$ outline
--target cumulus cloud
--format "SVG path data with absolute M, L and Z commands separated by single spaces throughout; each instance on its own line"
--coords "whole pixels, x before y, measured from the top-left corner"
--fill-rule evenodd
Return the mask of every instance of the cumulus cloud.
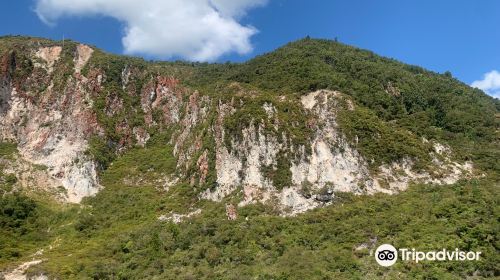
M 209 61 L 214 60 L 226 53 L 235 52 L 239 54 L 245 54 L 253 51 L 250 39 L 257 31 L 254 27 L 242 25 L 239 20 L 249 10 L 256 7 L 265 5 L 268 0 L 70 0 L 37 0 L 35 10 L 40 19 L 47 24 L 52 25 L 61 17 L 85 16 L 94 16 L 98 15 L 112 17 L 124 23 L 125 28 L 122 40 L 125 53 L 130 54 L 143 54 L 163 58 L 169 58 L 179 56 L 194 61 Z
M 473 87 L 479 88 L 489 95 L 500 99 L 500 72 L 494 70 L 485 74 L 482 80 L 478 80 L 473 82 L 471 85 Z

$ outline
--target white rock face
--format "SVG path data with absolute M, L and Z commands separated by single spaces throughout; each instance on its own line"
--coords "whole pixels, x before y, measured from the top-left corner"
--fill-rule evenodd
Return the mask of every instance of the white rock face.
M 394 163 L 390 166 L 386 165 L 380 167 L 380 171 L 376 176 L 376 180 L 374 186 L 374 190 L 368 193 L 373 193 L 377 191 L 395 193 L 406 189 L 411 182 L 439 184 L 453 184 L 465 176 L 473 173 L 473 165 L 469 162 L 465 162 L 464 164 L 460 164 L 447 159 L 446 162 L 434 162 L 436 163 L 435 167 L 441 176 L 437 177 L 437 178 L 426 172 L 415 172 L 412 168 L 413 162 L 408 159 L 400 163 Z
M 293 165 L 291 169 L 293 182 L 297 185 L 307 182 L 314 184 L 316 186 L 321 187 L 328 183 L 332 183 L 336 191 L 353 192 L 358 193 L 361 191 L 357 183 L 362 183 L 366 184 L 368 173 L 366 164 L 356 151 L 352 150 L 347 144 L 343 144 L 343 153 L 336 149 L 332 152 L 331 147 L 323 139 L 319 138 L 314 141 L 311 146 L 312 152 L 310 158 L 301 160 L 299 164 Z
M 216 124 L 213 130 L 216 144 L 216 167 L 215 165 L 218 186 L 213 190 L 207 190 L 202 194 L 202 198 L 217 201 L 219 201 L 226 196 L 235 190 L 236 186 L 240 185 L 241 180 L 239 172 L 243 167 L 241 162 L 237 155 L 232 151 L 230 152 L 228 148 L 224 144 L 225 132 L 222 125 L 225 116 L 234 112 L 234 110 L 231 105 L 219 103 L 217 110 L 218 115 Z
M 369 175 L 367 164 L 357 151 L 351 148 L 344 136 L 339 134 L 336 119 L 336 113 L 340 105 L 338 103 L 342 101 L 349 105 L 347 109 L 353 109 L 350 100 L 342 98 L 339 92 L 321 90 L 305 95 L 301 99 L 304 108 L 310 110 L 318 119 L 318 125 L 322 128 L 315 132 L 315 138 L 311 144 L 311 148 L 312 154 L 308 156 L 303 153 L 300 161 L 296 164 L 294 163 L 291 168 L 292 174 L 292 179 L 295 185 L 300 185 L 306 182 L 312 183 L 317 188 L 323 187 L 327 184 L 332 185 L 335 191 L 351 192 L 358 193 L 362 192 L 361 186 L 374 185 Z
M 315 141 L 311 144 L 315 152 L 309 158 L 303 151 L 302 159 L 291 167 L 293 185 L 286 187 L 280 192 L 273 186 L 273 182 L 263 174 L 263 167 L 272 168 L 276 166 L 278 154 L 281 150 L 289 151 L 291 147 L 286 147 L 275 137 L 265 133 L 262 124 L 255 125 L 253 123 L 242 131 L 242 138 L 238 140 L 231 139 L 231 147 L 225 147 L 225 131 L 220 127 L 216 136 L 217 149 L 216 156 L 216 166 L 218 187 L 213 190 L 208 190 L 201 196 L 204 198 L 219 201 L 239 187 L 243 188 L 244 199 L 240 202 L 239 207 L 258 201 L 263 202 L 275 198 L 280 204 L 282 208 L 291 208 L 291 214 L 302 212 L 322 204 L 313 197 L 306 198 L 299 193 L 301 184 L 306 181 L 311 182 L 318 189 L 328 182 L 339 182 L 341 186 L 345 186 L 344 181 L 353 182 L 355 176 L 350 173 L 351 169 L 358 171 L 358 161 L 357 157 L 347 158 L 333 154 L 323 135 L 333 139 L 335 134 L 332 128 L 319 133 Z M 225 115 L 230 114 L 232 110 L 229 105 L 219 105 L 219 118 L 223 119 Z M 273 118 L 276 111 L 272 104 L 266 103 L 262 106 L 269 118 Z M 317 103 L 315 98 L 309 97 L 304 101 L 307 103 L 306 107 L 312 108 Z M 342 168 L 335 168 L 336 164 L 340 164 Z M 318 96 L 319 92 L 312 96 Z
M 75 67 L 75 71 L 76 73 L 80 73 L 83 68 L 91 57 L 94 50 L 90 47 L 86 45 L 80 44 L 77 47 L 77 55 L 74 60 Z
M 10 93 L 7 110 L 0 118 L 0 141 L 8 140 L 17 142 L 19 151 L 23 158 L 29 162 L 47 167 L 47 171 L 55 184 L 51 187 L 63 186 L 67 191 L 67 200 L 71 202 L 79 202 L 83 197 L 95 194 L 99 188 L 95 164 L 85 153 L 88 148 L 87 139 L 91 133 L 96 133 L 99 129 L 84 87 L 84 80 L 69 77 L 64 93 L 55 91 L 52 84 L 40 93 L 21 93 L 13 87 Z M 62 47 L 41 48 L 35 56 L 46 61 L 46 66 L 49 70 L 59 57 Z M 25 96 L 40 94 L 39 100 L 35 101 Z M 76 60 L 88 60 L 88 56 L 84 59 L 80 58 Z M 81 50 L 86 48 L 80 46 Z
M 285 188 L 279 193 L 279 200 L 280 204 L 285 208 L 283 212 L 285 216 L 292 216 L 296 214 L 304 212 L 308 210 L 313 209 L 323 204 L 323 203 L 319 202 L 312 197 L 308 198 L 304 197 L 303 195 L 299 193 L 299 189 L 296 187 L 291 187 Z
M 214 191 L 208 190 L 203 194 L 203 198 L 212 200 L 219 201 L 227 195 L 231 193 L 241 182 L 240 174 L 239 173 L 242 169 L 242 164 L 238 157 L 234 153 L 230 153 L 226 147 L 221 147 L 216 154 L 216 159 L 217 163 L 216 166 L 217 180 L 218 186 Z
M 242 184 L 247 185 L 251 185 L 268 188 L 272 187 L 271 183 L 263 175 L 260 169 L 264 166 L 268 166 L 274 163 L 281 145 L 277 141 L 277 139 L 264 135 L 262 126 L 259 126 L 256 131 L 255 126 L 251 125 L 249 128 L 243 131 L 243 142 L 237 145 L 237 149 L 238 153 L 246 158 L 246 162 L 243 166 L 242 171 L 244 175 Z
M 35 54 L 35 56 L 43 61 L 45 63 L 35 63 L 35 66 L 44 68 L 45 69 L 50 73 L 53 71 L 53 67 L 56 61 L 59 60 L 62 49 L 62 47 L 60 46 L 54 46 L 52 47 L 48 47 L 40 48 Z
M 158 220 L 161 221 L 170 221 L 176 224 L 180 223 L 185 220 L 198 215 L 202 213 L 201 209 L 197 209 L 193 211 L 186 214 L 179 214 L 175 213 L 168 215 L 162 215 L 158 217 Z
M 265 133 L 262 124 L 255 125 L 252 121 L 250 126 L 243 129 L 241 139 L 230 138 L 231 146 L 226 146 L 225 132 L 221 124 L 224 117 L 235 111 L 229 104 L 219 104 L 219 116 L 218 125 L 215 129 L 216 141 L 216 154 L 217 188 L 202 193 L 202 198 L 218 201 L 240 188 L 243 194 L 243 199 L 238 206 L 242 206 L 257 202 L 275 201 L 282 210 L 284 215 L 294 215 L 330 202 L 318 192 L 327 188 L 334 192 L 351 192 L 357 194 L 370 194 L 382 192 L 391 194 L 406 189 L 411 182 L 450 184 L 472 171 L 472 166 L 468 163 L 462 165 L 447 160 L 444 156 L 448 149 L 442 145 L 435 144 L 436 151 L 446 162 L 436 162 L 442 175 L 438 180 L 426 172 L 418 173 L 412 170 L 413 162 L 409 160 L 389 166 L 382 166 L 377 174 L 370 174 L 366 160 L 348 142 L 345 136 L 341 134 L 336 121 L 336 115 L 339 110 L 354 110 L 354 105 L 350 99 L 338 92 L 321 90 L 303 96 L 300 103 L 314 116 L 318 127 L 310 144 L 310 153 L 306 152 L 306 147 L 287 147 L 286 135 L 282 138 L 286 141 L 281 141 Z M 263 167 L 271 167 L 276 165 L 277 157 L 280 150 L 295 156 L 290 156 L 291 166 L 292 184 L 278 191 L 263 173 Z M 263 108 L 270 120 L 274 117 L 276 111 L 272 104 L 264 103 Z M 302 189 L 306 184 L 314 194 L 305 196 Z
M 272 104 L 265 102 L 267 103 L 264 103 L 262 107 L 263 107 L 264 110 L 270 119 L 271 118 L 276 114 L 276 109 Z
M 337 113 L 341 110 L 354 110 L 354 105 L 350 98 L 337 91 L 319 90 L 302 96 L 300 102 L 316 127 L 308 143 L 300 145 L 294 144 L 287 132 L 279 132 L 281 127 L 280 113 L 272 102 L 266 102 L 260 106 L 268 122 L 263 123 L 259 120 L 244 120 L 251 125 L 242 129 L 240 136 L 228 135 L 224 128 L 224 119 L 236 111 L 237 95 L 230 101 L 213 106 L 211 97 L 185 89 L 177 78 L 161 76 L 152 77 L 141 89 L 140 101 L 144 116 L 145 126 L 131 127 L 126 122 L 118 127 L 128 138 L 119 143 L 119 152 L 134 144 L 144 147 L 150 139 L 147 128 L 175 126 L 179 128 L 173 131 L 170 141 L 177 163 L 176 177 L 189 180 L 192 186 L 202 185 L 208 178 L 213 179 L 209 170 L 216 169 L 216 184 L 201 194 L 202 198 L 219 201 L 232 193 L 242 191 L 243 197 L 240 206 L 256 202 L 275 202 L 288 215 L 293 215 L 324 204 L 330 201 L 318 193 L 327 189 L 333 192 L 350 192 L 358 194 L 370 194 L 378 192 L 393 193 L 405 189 L 411 182 L 425 182 L 445 184 L 454 182 L 472 170 L 471 164 L 460 165 L 449 160 L 450 148 L 434 142 L 435 152 L 431 153 L 441 178 L 435 178 L 426 172 L 414 172 L 412 159 L 382 167 L 377 171 L 369 171 L 367 162 L 341 132 L 337 123 Z M 67 193 L 67 201 L 80 202 L 83 197 L 94 195 L 100 189 L 95 164 L 86 153 L 90 136 L 103 134 L 93 111 L 91 94 L 101 93 L 90 88 L 100 88 L 106 76 L 97 69 L 92 78 L 83 77 L 80 73 L 92 56 L 93 49 L 84 45 L 77 45 L 74 61 L 74 73 L 65 82 L 64 90 L 55 88 L 54 83 L 47 83 L 48 87 L 38 92 L 23 92 L 13 87 L 7 76 L 1 82 L 0 93 L 3 100 L 0 107 L 0 141 L 10 140 L 17 142 L 20 154 L 28 162 L 46 166 L 49 179 L 43 181 L 54 187 L 63 186 Z M 37 79 L 51 81 L 55 65 L 60 58 L 62 47 L 57 46 L 40 49 L 32 54 L 36 66 L 47 70 L 47 77 L 36 77 Z M 278 158 L 283 155 L 289 160 L 289 171 L 291 182 L 280 191 L 274 186 L 269 174 L 278 169 Z M 106 96 L 106 113 L 109 118 L 124 110 L 124 101 L 118 96 Z M 127 66 L 122 71 L 122 88 L 126 90 L 133 86 L 132 80 L 138 75 L 137 71 Z M 215 166 L 205 142 L 205 135 L 213 135 L 215 142 Z M 212 108 L 217 108 L 216 122 L 201 126 L 206 122 Z M 184 178 L 195 162 L 197 171 Z M 283 96 L 277 102 L 290 102 L 290 98 Z M 307 186 L 312 193 L 306 195 L 303 189 Z M 167 189 L 170 183 L 163 183 Z
M 255 127 L 256 126 L 252 125 L 242 131 L 242 142 L 233 141 L 231 152 L 223 145 L 224 139 L 223 133 L 220 138 L 216 139 L 217 144 L 216 161 L 217 180 L 218 186 L 215 191 L 207 190 L 202 197 L 206 199 L 210 199 L 218 201 L 233 191 L 239 186 L 252 186 L 258 188 L 270 190 L 274 189 L 271 182 L 261 173 L 264 166 L 270 166 L 276 163 L 277 154 L 281 147 L 276 138 L 265 135 L 262 126 Z
M 68 192 L 68 202 L 79 202 L 83 197 L 95 194 L 98 189 L 97 175 L 95 165 L 85 153 L 88 147 L 84 129 L 89 126 L 79 117 L 88 114 L 77 108 L 63 118 L 64 113 L 57 109 L 46 112 L 18 96 L 14 88 L 11 95 L 11 107 L 6 116 L 0 120 L 0 127 L 3 139 L 17 140 L 20 153 L 25 159 L 33 163 L 46 166 L 50 175 L 60 183 Z M 27 122 L 24 128 L 18 124 L 23 121 Z
M 22 264 L 14 270 L 11 272 L 3 276 L 5 280 L 48 280 L 48 277 L 44 275 L 39 275 L 32 277 L 28 278 L 26 274 L 27 269 L 32 266 L 36 265 L 42 262 L 42 260 L 34 260 L 32 261 L 26 262 Z
M 28 189 L 46 190 L 54 187 L 60 185 L 59 181 L 48 174 L 48 172 L 39 166 L 37 166 L 26 160 L 20 156 L 16 156 L 13 160 L 11 159 L 0 159 L 0 165 L 4 166 L 3 171 L 6 174 L 15 174 L 18 183 L 21 188 Z

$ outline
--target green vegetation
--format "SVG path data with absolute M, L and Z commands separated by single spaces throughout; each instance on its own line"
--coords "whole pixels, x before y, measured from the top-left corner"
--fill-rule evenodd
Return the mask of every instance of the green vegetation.
M 290 170 L 291 164 L 288 157 L 284 152 L 280 151 L 277 156 L 276 162 L 276 166 L 263 166 L 262 168 L 263 174 L 265 177 L 270 179 L 273 184 L 278 190 L 282 190 L 284 187 L 288 187 L 292 185 L 292 174 Z
M 109 165 L 116 157 L 114 150 L 110 142 L 107 142 L 102 138 L 98 136 L 93 136 L 89 142 L 89 148 L 87 151 L 88 154 L 92 156 L 95 161 L 97 162 L 101 169 L 106 169 Z
M 22 258 L 26 258 L 48 242 L 50 236 L 47 232 L 49 217 L 53 217 L 54 213 L 52 212 L 42 204 L 22 194 L 16 192 L 14 193 L 3 193 L 0 197 L 0 267 L 4 267 L 9 264 Z M 0 184 L 0 189 L 5 187 Z
M 395 60 L 381 57 L 369 51 L 363 50 L 332 41 L 310 39 L 306 38 L 289 44 L 275 51 L 255 58 L 243 64 L 196 64 L 193 77 L 187 82 L 192 86 L 208 87 L 212 84 L 219 85 L 226 83 L 239 82 L 244 87 L 250 87 L 280 95 L 293 96 L 319 89 L 327 89 L 338 90 L 352 97 L 359 106 L 366 108 L 381 121 L 391 123 L 383 126 L 411 131 L 415 136 L 450 144 L 456 153 L 456 159 L 465 160 L 476 159 L 481 168 L 498 171 L 499 143 L 499 120 L 496 116 L 500 108 L 500 101 L 496 100 L 448 75 L 430 72 L 420 67 L 404 64 Z M 350 123 L 352 119 L 344 118 L 345 129 L 353 135 L 363 135 L 367 133 L 362 125 Z M 407 154 L 422 154 L 427 149 L 409 151 L 407 147 L 397 149 Z M 405 145 L 400 143 L 394 143 L 399 139 L 392 139 L 390 146 Z M 383 158 L 393 157 L 389 154 L 383 154 Z M 259 116 L 263 113 L 255 110 L 256 115 Z M 366 157 L 371 157 L 375 154 L 367 153 Z M 367 117 L 369 122 L 373 121 L 373 117 Z
M 0 195 L 3 195 L 7 193 L 10 193 L 13 189 L 14 184 L 17 182 L 17 178 L 15 174 L 11 173 L 5 173 L 4 169 L 10 160 L 13 160 L 15 155 L 17 154 L 17 145 L 13 143 L 7 142 L 0 142 Z
M 357 108 L 353 111 L 341 111 L 339 115 L 339 123 L 341 124 L 342 130 L 351 141 L 353 143 L 357 143 L 357 148 L 368 160 L 371 166 L 378 166 L 382 164 L 389 164 L 393 162 L 397 162 L 406 158 L 413 159 L 417 161 L 414 166 L 416 168 L 422 168 L 429 164 L 431 159 L 429 154 L 432 150 L 432 145 L 424 143 L 412 133 L 400 128 L 393 124 L 384 122 L 368 110 L 361 108 Z
M 255 95 L 243 96 L 239 98 L 240 103 L 236 107 L 235 113 L 225 117 L 224 122 L 224 127 L 228 132 L 225 139 L 228 147 L 230 147 L 230 137 L 237 139 L 241 139 L 243 129 L 248 127 L 253 123 L 254 127 L 261 123 L 264 129 L 264 133 L 275 137 L 280 140 L 283 133 L 289 137 L 294 145 L 305 145 L 311 139 L 312 131 L 307 125 L 308 121 L 312 118 L 302 107 L 299 100 L 295 97 L 285 100 L 279 100 L 279 96 L 266 92 L 259 92 Z M 267 106 L 273 110 L 270 117 L 263 107 Z
M 0 265 L 6 266 L 8 260 L 27 259 L 29 254 L 52 243 L 53 249 L 45 251 L 43 257 L 47 259 L 41 266 L 30 269 L 31 273 L 42 271 L 61 279 L 333 279 L 448 279 L 465 278 L 474 274 L 481 278 L 498 275 L 498 227 L 498 182 L 492 178 L 466 181 L 450 186 L 417 185 L 398 195 L 355 196 L 348 194 L 338 194 L 333 205 L 308 212 L 297 217 L 287 218 L 270 215 L 270 210 L 260 204 L 239 208 L 237 221 L 227 221 L 224 204 L 192 201 L 187 186 L 176 186 L 167 193 L 156 188 L 115 186 L 105 188 L 96 197 L 86 199 L 82 207 L 73 206 L 50 211 L 46 203 L 17 195 L 1 197 L 1 210 L 10 214 L 2 216 L 2 238 L 7 241 L 0 243 Z M 354 250 L 361 244 L 369 242 L 370 238 L 377 238 L 377 244 L 390 243 L 396 246 L 429 250 L 445 248 L 481 251 L 483 258 L 478 262 L 423 262 L 418 264 L 400 262 L 388 269 L 378 266 L 367 249 Z M 157 216 L 174 211 L 184 213 L 199 206 L 203 209 L 202 213 L 181 224 L 156 221 Z
M 130 129 L 144 125 L 144 113 L 140 107 L 140 96 L 134 92 L 133 94 L 126 93 L 120 85 L 121 81 L 110 80 L 111 76 L 104 84 L 103 93 L 97 96 L 93 104 L 93 108 L 97 116 L 98 122 L 103 125 L 106 134 L 104 138 L 111 141 L 116 145 L 121 139 L 125 137 L 126 131 L 124 128 Z
M 15 191 L 16 174 L 3 174 L 3 167 L 16 155 L 16 144 L 0 143 L 0 193 L 0 270 L 7 270 L 24 261 L 32 259 L 35 252 L 44 248 L 42 265 L 29 269 L 31 274 L 42 272 L 58 279 L 422 279 L 492 278 L 499 276 L 499 185 L 498 174 L 500 170 L 499 119 L 500 102 L 454 79 L 450 73 L 438 74 L 332 41 L 303 39 L 241 64 L 218 64 L 171 62 L 146 62 L 141 59 L 112 55 L 96 50 L 82 72 L 88 79 L 103 74 L 101 89 L 91 93 L 92 107 L 104 134 L 90 138 L 88 154 L 99 163 L 100 182 L 105 186 L 96 196 L 84 199 L 81 205 L 61 204 L 45 193 Z M 231 139 L 241 139 L 242 130 L 252 125 L 262 125 L 264 134 L 281 140 L 284 133 L 295 147 L 309 143 L 314 132 L 314 117 L 301 107 L 300 100 L 302 94 L 319 89 L 339 90 L 354 101 L 356 109 L 335 111 L 341 130 L 375 170 L 379 165 L 410 158 L 416 161 L 416 168 L 426 168 L 430 160 L 431 144 L 423 142 L 422 137 L 451 145 L 456 160 L 471 160 L 486 177 L 461 181 L 451 186 L 416 185 L 398 195 L 355 196 L 350 194 L 337 194 L 332 205 L 293 217 L 279 217 L 273 204 L 256 204 L 238 208 L 238 219 L 227 221 L 224 204 L 237 202 L 235 197 L 228 197 L 220 203 L 199 200 L 200 186 L 186 183 L 198 170 L 197 161 L 206 150 L 209 169 L 204 188 L 216 186 L 214 129 L 219 101 L 233 106 L 236 110 L 223 119 L 228 147 Z M 192 128 L 184 143 L 186 147 L 200 146 L 190 157 L 188 169 L 178 184 L 167 189 L 163 187 L 163 178 L 177 171 L 171 144 L 172 135 L 178 135 L 185 124 L 165 125 L 163 110 L 157 109 L 151 113 L 156 126 L 146 126 L 140 93 L 154 89 L 156 76 L 179 78 L 183 87 L 183 102 L 195 90 L 211 97 L 210 110 L 203 121 Z M 73 59 L 76 43 L 66 40 L 62 55 L 50 77 L 36 80 L 38 70 L 30 59 L 31 49 L 62 43 L 35 38 L 1 37 L 0 55 L 15 55 L 16 63 L 13 80 L 24 88 L 38 89 L 28 93 L 38 94 L 54 80 L 54 88 L 64 94 L 65 83 L 73 78 Z M 431 250 L 444 248 L 482 251 L 483 258 L 478 262 L 452 262 L 398 263 L 390 268 L 378 267 L 368 249 L 355 249 L 375 237 L 378 244 L 390 243 L 396 246 Z M 261 167 L 263 172 L 278 189 L 291 185 L 290 159 L 295 157 L 290 150 L 278 151 L 277 165 Z M 185 214 L 201 208 L 202 213 L 180 224 L 157 221 L 160 215 Z M 145 148 L 135 147 L 134 127 L 144 128 L 152 136 Z M 125 68 L 130 70 L 130 83 L 125 86 L 122 75 Z M 316 192 L 305 182 L 301 191 L 307 196 Z M 188 111 L 183 106 L 179 113 L 181 118 Z
M 0 157 L 2 157 L 11 158 L 16 152 L 17 154 L 17 144 L 9 142 L 0 142 Z
M 151 185 L 156 180 L 160 179 L 165 176 L 175 172 L 176 162 L 175 158 L 173 156 L 171 147 L 167 145 L 142 148 L 133 148 L 123 155 L 117 158 L 101 177 L 102 183 L 107 186 L 115 184 L 121 185 L 125 185 L 129 184 L 134 185 Z
M 383 139 L 367 148 L 367 140 L 360 144 L 353 143 L 355 139 L 367 134 L 366 126 L 348 117 L 343 118 L 342 126 L 350 135 L 349 139 L 352 144 L 360 145 L 364 157 L 375 159 L 374 167 L 379 164 L 406 156 L 421 156 L 427 153 L 428 147 L 413 141 L 422 137 L 450 145 L 454 151 L 455 160 L 475 160 L 482 169 L 498 171 L 500 152 L 498 141 L 499 121 L 496 116 L 500 108 L 500 102 L 455 79 L 448 73 L 440 74 L 376 55 L 372 52 L 356 48 L 332 41 L 306 38 L 289 44 L 272 52 L 240 64 L 220 64 L 169 62 L 147 62 L 142 59 L 108 54 L 96 49 L 81 74 L 88 76 L 103 74 L 102 91 L 94 97 L 94 109 L 105 132 L 101 140 L 107 146 L 99 160 L 104 170 L 113 159 L 107 156 L 106 148 L 113 154 L 124 145 L 131 146 L 136 139 L 127 139 L 129 131 L 135 127 L 144 127 L 144 114 L 140 102 L 140 94 L 148 83 L 154 83 L 155 77 L 162 75 L 180 79 L 181 85 L 226 102 L 234 100 L 233 104 L 238 110 L 225 118 L 226 137 L 239 137 L 243 128 L 248 126 L 251 122 L 264 124 L 265 133 L 278 135 L 281 142 L 282 131 L 296 144 L 304 144 L 311 138 L 311 131 L 307 125 L 311 120 L 298 101 L 300 95 L 313 90 L 326 89 L 339 90 L 353 99 L 368 123 L 378 123 L 378 130 L 395 129 L 404 139 L 413 138 L 411 143 L 404 143 L 397 137 Z M 30 65 L 24 65 L 29 49 L 39 46 L 53 46 L 61 43 L 37 38 L 6 36 L 0 41 L 0 50 L 3 55 L 14 48 L 19 66 L 16 71 L 26 71 L 16 76 L 23 77 L 34 71 Z M 55 79 L 64 82 L 73 66 L 71 58 L 77 43 L 66 40 L 61 60 L 56 63 Z M 262 107 L 265 103 L 272 104 L 276 109 L 277 129 Z M 161 125 L 162 112 L 157 110 L 153 112 L 154 120 L 158 122 L 158 128 L 148 128 L 150 133 L 162 132 L 165 128 Z M 122 75 L 124 68 L 130 71 L 129 81 L 134 81 L 123 88 Z M 418 159 L 421 168 L 425 166 L 426 158 Z M 389 146 L 381 150 L 375 148 L 381 144 Z M 39 84 L 49 85 L 44 81 L 35 81 Z M 208 151 L 214 154 L 213 147 Z

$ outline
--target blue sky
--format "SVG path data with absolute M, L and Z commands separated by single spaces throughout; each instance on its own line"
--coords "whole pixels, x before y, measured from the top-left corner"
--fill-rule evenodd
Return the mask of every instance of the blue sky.
M 500 0 L 473 0 L 331 0 L 191 0 L 197 3 L 209 3 L 202 9 L 184 5 L 188 0 L 145 0 L 133 2 L 157 4 L 170 2 L 157 10 L 163 13 L 155 20 L 148 21 L 153 15 L 148 14 L 138 20 L 137 15 L 147 11 L 147 4 L 141 9 L 131 4 L 129 8 L 114 7 L 112 2 L 123 3 L 128 1 L 106 0 L 18 0 L 4 3 L 0 15 L 0 35 L 19 34 L 61 39 L 63 35 L 67 38 L 91 44 L 110 52 L 137 54 L 149 59 L 156 58 L 220 61 L 244 61 L 258 54 L 270 51 L 290 41 L 309 36 L 317 38 L 337 39 L 344 43 L 371 50 L 379 54 L 424 67 L 437 72 L 451 71 L 455 77 L 469 84 L 474 82 L 492 95 L 500 93 L 500 74 L 491 71 L 500 70 Z M 203 15 L 215 10 L 221 17 L 202 24 L 196 21 L 197 14 Z M 141 28 L 155 30 L 153 34 L 141 33 Z M 206 49 L 202 44 L 212 45 Z M 175 22 L 167 20 L 174 17 Z

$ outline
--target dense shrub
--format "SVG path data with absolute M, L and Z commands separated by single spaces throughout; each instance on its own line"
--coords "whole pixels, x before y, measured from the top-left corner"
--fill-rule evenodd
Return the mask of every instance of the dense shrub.
M 179 224 L 157 221 L 156 217 L 162 213 L 168 213 L 169 197 L 185 186 L 178 186 L 166 194 L 152 188 L 114 187 L 106 188 L 95 197 L 85 200 L 84 212 L 60 222 L 63 226 L 55 228 L 62 243 L 44 256 L 49 260 L 42 264 L 42 269 L 51 275 L 66 279 L 96 277 L 100 279 L 187 279 L 341 279 L 364 278 L 409 279 L 434 277 L 445 278 L 466 278 L 475 275 L 486 277 L 499 275 L 496 242 L 498 238 L 498 210 L 495 206 L 499 198 L 495 181 L 491 179 L 465 181 L 449 186 L 417 185 L 398 195 L 357 196 L 350 194 L 338 194 L 333 205 L 288 218 L 271 215 L 263 205 L 251 205 L 238 209 L 239 218 L 233 222 L 226 219 L 224 204 L 201 202 L 202 213 Z M 379 267 L 367 249 L 355 250 L 360 244 L 369 243 L 370 239 L 377 239 L 376 244 L 389 243 L 395 246 L 431 250 L 446 248 L 481 251 L 483 256 L 479 262 L 424 262 L 417 264 L 399 262 L 389 270 Z M 193 205 L 191 200 L 185 200 L 176 212 L 187 212 Z M 75 219 L 74 226 L 64 226 Z

